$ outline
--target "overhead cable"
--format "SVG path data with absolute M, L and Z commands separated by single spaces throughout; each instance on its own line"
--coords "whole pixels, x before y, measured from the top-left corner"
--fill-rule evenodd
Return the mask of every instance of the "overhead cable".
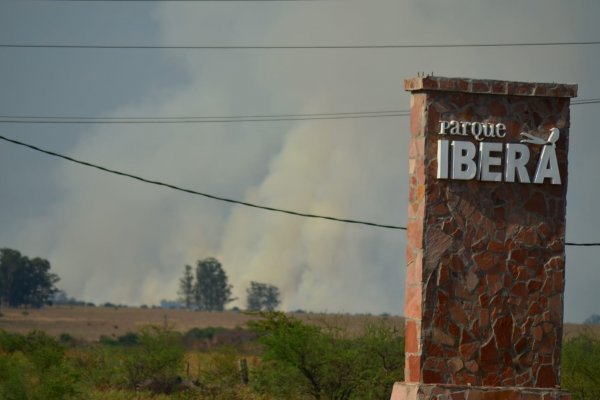
M 288 121 L 346 119 L 390 117 L 403 117 L 411 115 L 409 110 L 387 110 L 385 111 L 365 111 L 330 113 L 281 114 L 259 115 L 211 116 L 165 116 L 151 117 L 145 116 L 103 117 L 81 116 L 51 116 L 29 115 L 0 115 L 0 123 L 58 124 L 146 124 L 161 123 L 165 124 L 190 123 L 208 123 L 241 122 L 282 121 Z M 571 105 L 595 104 L 600 103 L 600 99 L 582 99 L 572 101 Z
M 340 218 L 281 209 L 227 198 L 208 194 L 166 183 L 148 179 L 138 176 L 115 170 L 91 163 L 79 160 L 57 153 L 2 136 L 0 136 L 0 139 L 15 144 L 53 156 L 57 157 L 82 165 L 90 167 L 113 174 L 126 177 L 151 184 L 165 187 L 179 191 L 212 199 L 259 209 L 293 215 L 302 217 L 328 220 L 347 223 L 357 224 L 381 228 L 406 230 L 406 227 L 382 224 L 364 221 Z
M 553 46 L 582 45 L 599 45 L 600 41 L 566 41 L 562 42 L 532 42 L 510 43 L 478 43 L 416 44 L 386 44 L 378 45 L 374 44 L 352 45 L 126 45 L 104 44 L 40 44 L 26 43 L 18 44 L 0 43 L 0 48 L 34 48 L 57 49 L 115 49 L 132 50 L 147 49 L 192 50 L 307 50 L 350 49 L 401 49 L 424 48 L 455 48 L 510 47 Z
M 407 228 L 402 226 L 383 224 L 357 220 L 340 218 L 294 211 L 265 206 L 204 193 L 170 184 L 152 180 L 108 168 L 91 163 L 79 160 L 12 139 L 0 135 L 0 139 L 15 144 L 49 155 L 57 157 L 82 165 L 90 167 L 113 174 L 126 177 L 151 184 L 161 186 L 191 194 L 206 197 L 212 199 L 254 208 L 308 218 L 314 218 L 346 223 L 364 225 L 379 228 L 383 228 L 399 230 L 406 230 Z M 565 246 L 578 246 L 583 247 L 600 246 L 600 243 L 587 243 L 565 242 Z
M 294 2 L 317 1 L 329 1 L 327 0 L 44 0 L 47 2 L 118 2 L 122 3 L 131 2 L 164 2 L 166 3 L 173 2 L 224 2 L 222 1 L 231 2 Z
M 600 99 L 596 98 L 597 99 L 585 99 L 575 100 L 571 101 L 571 105 L 575 105 L 592 104 L 600 103 Z
M 188 117 L 184 116 L 154 117 L 95 117 L 57 116 L 34 116 L 0 115 L 0 123 L 22 123 L 67 124 L 146 124 L 161 123 L 165 124 L 190 123 L 209 123 L 242 122 L 283 121 L 324 120 L 347 119 L 374 118 L 405 116 L 409 115 L 409 111 L 378 111 L 374 112 L 356 112 L 334 113 L 308 114 L 292 114 L 241 116 L 195 116 Z

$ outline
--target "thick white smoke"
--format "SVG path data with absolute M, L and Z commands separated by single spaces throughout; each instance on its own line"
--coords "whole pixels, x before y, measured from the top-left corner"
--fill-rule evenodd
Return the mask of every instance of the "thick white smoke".
M 48 169 L 38 174 L 63 189 L 44 209 L 19 222 L 18 230 L 3 233 L 4 244 L 50 259 L 68 294 L 94 302 L 157 303 L 160 298 L 174 298 L 184 265 L 214 255 L 223 263 L 243 307 L 246 287 L 252 279 L 277 285 L 281 288 L 284 309 L 402 313 L 404 264 L 404 232 L 302 218 L 225 204 L 117 177 L 62 162 L 48 161 Z M 408 117 L 362 119 L 183 125 L 135 125 L 88 128 L 70 148 L 73 156 L 150 178 L 218 195 L 298 211 L 401 225 L 406 223 Z M 238 115 L 362 111 L 409 108 L 409 97 L 403 90 L 403 79 L 422 71 L 448 76 L 581 83 L 581 98 L 599 97 L 600 89 L 595 79 L 599 59 L 590 47 L 561 47 L 247 51 L 163 51 L 161 57 L 178 71 L 177 84 L 118 108 L 114 115 Z M 578 8 L 562 2 L 489 2 L 474 4 L 467 0 L 449 5 L 426 1 L 388 2 L 171 2 L 155 5 L 154 17 L 161 44 L 196 45 L 235 44 L 403 44 L 596 40 L 599 34 L 591 2 Z M 570 194 L 592 190 L 579 175 L 593 157 L 592 113 L 573 114 Z M 569 197 L 569 233 L 573 240 L 599 238 L 595 227 L 574 226 L 574 220 L 589 224 L 594 195 Z M 567 283 L 567 319 L 578 320 L 595 311 L 593 298 L 577 294 Z M 592 265 L 588 253 L 567 253 L 567 282 L 597 283 L 598 270 L 570 275 L 574 265 Z

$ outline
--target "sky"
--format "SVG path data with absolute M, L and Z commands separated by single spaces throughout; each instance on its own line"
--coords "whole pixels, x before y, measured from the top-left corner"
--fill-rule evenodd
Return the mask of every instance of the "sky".
M 283 310 L 402 314 L 404 301 L 405 233 L 401 231 L 302 218 L 233 205 L 154 186 L 97 171 L 10 144 L 0 142 L 0 247 L 14 248 L 31 257 L 46 257 L 61 280 L 58 286 L 76 298 L 99 303 L 153 304 L 177 297 L 178 282 L 186 265 L 211 256 L 222 262 L 241 308 L 250 280 L 274 284 L 281 289 Z M 93 117 L 258 115 L 408 110 L 409 94 L 403 90 L 403 80 L 423 72 L 444 76 L 579 84 L 579 99 L 600 98 L 600 45 L 571 45 L 565 46 L 444 48 L 220 50 L 0 48 L 0 116 L 86 116 Z M 0 124 L 0 134 L 103 166 L 207 193 L 292 210 L 404 226 L 407 216 L 409 120 L 407 116 L 353 119 L 185 124 Z M 0 2 L 0 44 L 208 46 L 268 46 L 504 43 L 600 41 L 600 4 L 596 1 L 375 1 L 56 1 Z M 600 139 L 596 131 L 598 104 L 572 106 L 566 241 L 599 242 L 597 151 Z M 596 296 L 600 285 L 600 247 L 567 247 L 565 321 L 579 322 L 600 310 Z

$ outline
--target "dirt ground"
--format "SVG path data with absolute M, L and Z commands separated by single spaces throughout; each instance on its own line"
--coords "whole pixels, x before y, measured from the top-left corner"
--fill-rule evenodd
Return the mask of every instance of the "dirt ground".
M 13 332 L 26 333 L 36 329 L 57 336 L 65 332 L 76 338 L 91 341 L 97 340 L 102 336 L 118 337 L 128 332 L 134 332 L 144 325 L 163 325 L 172 326 L 176 331 L 185 332 L 193 328 L 219 327 L 230 328 L 243 327 L 249 321 L 260 317 L 232 311 L 222 312 L 199 312 L 187 310 L 152 308 L 122 307 L 108 307 L 54 306 L 37 309 L 17 309 L 5 308 L 0 311 L 0 329 Z M 385 320 L 403 332 L 404 328 L 403 318 L 395 316 L 377 316 L 363 315 L 298 313 L 293 316 L 318 325 L 343 328 L 349 335 L 360 335 L 367 324 Z

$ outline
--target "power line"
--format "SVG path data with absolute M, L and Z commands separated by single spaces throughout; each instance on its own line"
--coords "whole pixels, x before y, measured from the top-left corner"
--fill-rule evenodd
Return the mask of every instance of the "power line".
M 2 136 L 0 136 L 0 139 L 15 144 L 40 152 L 57 157 L 82 165 L 90 167 L 106 172 L 130 178 L 147 183 L 165 187 L 187 193 L 201 196 L 216 200 L 245 206 L 270 211 L 303 217 L 321 219 L 347 223 L 357 224 L 381 228 L 406 230 L 406 227 L 382 224 L 364 221 L 340 218 L 300 212 L 282 209 L 255 204 L 208 194 L 166 183 L 152 180 L 123 172 L 107 168 L 102 166 L 79 160 L 57 153 Z
M 570 41 L 566 42 L 541 42 L 499 43 L 433 44 L 390 44 L 376 45 L 372 44 L 356 45 L 204 45 L 118 45 L 99 45 L 81 44 L 69 45 L 61 44 L 57 45 L 47 44 L 0 44 L 0 48 L 35 48 L 58 49 L 123 49 L 127 50 L 140 49 L 160 49 L 183 50 L 307 50 L 350 49 L 400 49 L 423 48 L 462 48 L 485 47 L 520 47 L 543 46 L 591 45 L 599 45 L 600 41 Z
M 0 135 L 0 139 L 15 144 L 40 152 L 82 165 L 90 167 L 106 172 L 126 177 L 147 183 L 165 187 L 187 193 L 206 197 L 212 199 L 245 206 L 259 209 L 303 217 L 321 219 L 339 222 L 349 223 L 369 226 L 373 227 L 400 230 L 406 230 L 407 228 L 402 226 L 382 224 L 364 221 L 340 218 L 300 212 L 259 205 L 204 193 L 189 189 L 182 188 L 175 185 L 147 179 L 134 175 L 118 171 L 94 164 L 76 159 L 12 139 Z M 589 243 L 565 242 L 565 246 L 574 246 L 585 247 L 600 246 L 600 243 L 594 242 Z
M 177 116 L 155 117 L 142 116 L 106 117 L 78 116 L 50 116 L 28 115 L 0 115 L 0 123 L 56 124 L 142 124 L 165 123 L 205 123 L 238 122 L 283 121 L 335 119 L 345 119 L 391 117 L 402 117 L 411 115 L 409 110 L 386 110 L 384 111 L 365 111 L 330 113 L 281 114 L 261 115 L 208 116 Z M 571 106 L 600 103 L 600 99 L 582 99 L 572 101 Z
M 324 1 L 322 0 L 43 0 L 49 2 L 122 2 L 184 2 L 221 2 L 225 1 L 232 2 L 275 2 L 298 1 Z
M 144 124 L 165 123 L 169 124 L 184 123 L 207 123 L 240 122 L 283 121 L 324 120 L 368 118 L 391 117 L 405 116 L 409 115 L 409 111 L 381 111 L 379 112 L 358 112 L 311 114 L 291 114 L 252 116 L 232 116 L 212 117 L 208 116 L 190 117 L 100 117 L 46 116 L 0 116 L 0 123 L 67 124 Z
M 26 116 L 0 116 L 0 118 L 41 118 L 72 119 L 115 119 L 113 120 L 138 119 L 219 119 L 272 118 L 297 117 L 331 116 L 355 115 L 372 114 L 405 113 L 409 113 L 409 110 L 385 110 L 381 111 L 363 111 L 341 112 L 319 113 L 282 114 L 269 114 L 241 115 L 227 116 L 223 115 L 211 116 L 179 116 L 157 117 L 140 116 L 112 117 L 75 116 L 38 116 L 34 115 Z
M 600 103 L 600 99 L 582 99 L 580 100 L 573 100 L 571 103 L 571 105 L 578 105 L 589 104 L 593 104 Z

